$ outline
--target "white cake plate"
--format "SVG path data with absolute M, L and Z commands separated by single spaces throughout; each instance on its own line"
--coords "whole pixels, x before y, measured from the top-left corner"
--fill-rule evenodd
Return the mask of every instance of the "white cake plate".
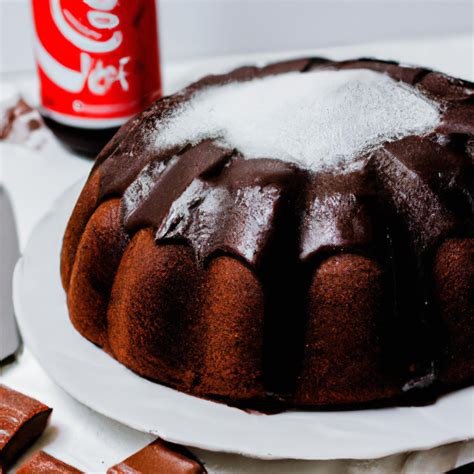
M 273 415 L 250 414 L 241 410 L 187 395 L 144 379 L 134 374 L 76 332 L 69 320 L 59 273 L 59 256 L 63 232 L 72 208 L 83 185 L 83 180 L 68 190 L 56 203 L 51 211 L 34 229 L 23 256 L 18 263 L 14 275 L 14 301 L 20 329 L 26 344 L 55 382 L 76 399 L 96 411 L 133 428 L 182 444 L 216 451 L 237 453 L 263 459 L 289 458 L 315 460 L 350 458 L 357 459 L 376 458 L 407 450 L 419 450 L 474 437 L 474 387 L 463 389 L 440 398 L 435 404 L 424 407 L 405 407 L 336 412 L 315 412 L 291 411 Z

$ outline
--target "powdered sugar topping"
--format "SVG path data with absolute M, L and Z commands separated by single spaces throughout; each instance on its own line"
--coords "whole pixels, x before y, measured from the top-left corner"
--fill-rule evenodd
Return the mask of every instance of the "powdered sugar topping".
M 355 165 L 357 156 L 385 142 L 411 135 L 423 135 L 434 129 L 440 121 L 438 105 L 429 100 L 411 86 L 394 80 L 387 75 L 364 69 L 347 70 L 322 70 L 304 73 L 290 73 L 206 88 L 193 95 L 190 100 L 162 120 L 156 143 L 160 149 L 190 143 L 195 144 L 207 138 L 215 139 L 221 146 L 238 150 L 247 158 L 274 158 L 297 163 L 314 170 L 341 167 L 347 169 Z

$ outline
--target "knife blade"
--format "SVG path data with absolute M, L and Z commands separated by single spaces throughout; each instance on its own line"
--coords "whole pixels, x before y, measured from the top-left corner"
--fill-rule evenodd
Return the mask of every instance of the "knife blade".
M 5 188 L 0 185 L 0 361 L 1 361 L 12 355 L 18 350 L 20 343 L 20 338 L 15 318 L 13 305 L 12 290 L 12 278 L 15 265 L 20 255 L 18 237 L 13 210 L 9 196 Z

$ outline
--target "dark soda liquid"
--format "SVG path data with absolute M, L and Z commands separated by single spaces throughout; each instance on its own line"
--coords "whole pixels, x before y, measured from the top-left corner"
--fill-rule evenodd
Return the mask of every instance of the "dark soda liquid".
M 94 159 L 117 131 L 120 127 L 114 127 L 101 129 L 89 128 L 82 128 L 74 127 L 62 124 L 50 118 L 43 116 L 44 122 L 63 145 L 68 149 L 76 153 L 89 158 Z

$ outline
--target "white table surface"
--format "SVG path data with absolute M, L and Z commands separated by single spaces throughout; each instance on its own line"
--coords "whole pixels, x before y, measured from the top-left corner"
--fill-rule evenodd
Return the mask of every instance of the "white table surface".
M 154 437 L 128 428 L 93 412 L 73 399 L 54 384 L 26 348 L 22 349 L 15 362 L 0 367 L 0 382 L 34 397 L 54 408 L 51 422 L 44 435 L 29 451 L 26 456 L 41 448 L 87 472 L 105 472 L 107 467 L 121 460 L 147 444 Z M 53 201 L 69 186 L 90 170 L 91 162 L 70 154 L 60 147 L 46 129 L 35 133 L 23 144 L 0 142 L 0 181 L 10 193 L 17 220 L 21 248 L 23 248 L 33 227 L 50 207 Z M 164 65 L 163 74 L 166 93 L 173 92 L 192 80 L 208 73 L 224 71 L 236 65 L 307 54 L 322 55 L 338 59 L 362 56 L 373 56 L 426 66 L 470 80 L 474 80 L 474 36 L 451 37 L 412 41 L 360 45 L 319 50 L 303 51 L 282 55 L 247 55 L 187 62 Z M 210 472 L 229 473 L 394 473 L 442 472 L 474 460 L 474 440 L 416 453 L 403 453 L 378 460 L 366 461 L 260 461 L 239 456 L 195 450 Z M 36 82 L 32 74 L 4 78 L 0 85 L 0 107 L 19 92 L 34 104 L 36 100 Z M 473 412 L 465 414 L 474 420 L 474 404 Z

